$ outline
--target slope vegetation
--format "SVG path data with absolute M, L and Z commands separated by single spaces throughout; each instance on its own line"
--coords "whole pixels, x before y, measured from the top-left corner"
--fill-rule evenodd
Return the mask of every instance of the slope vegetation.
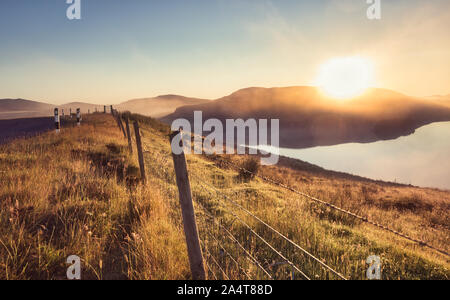
M 141 185 L 135 150 L 133 156 L 128 152 L 127 143 L 111 116 L 96 114 L 86 117 L 81 127 L 65 126 L 59 135 L 51 132 L 29 139 L 22 139 L 0 146 L 0 279 L 64 279 L 67 268 L 65 261 L 69 255 L 78 255 L 82 260 L 82 279 L 190 279 L 190 273 L 168 136 L 168 127 L 152 119 L 136 115 L 129 116 L 141 123 L 148 182 Z M 382 257 L 383 279 L 450 279 L 448 257 L 437 252 L 312 202 L 286 189 L 257 178 L 247 178 L 229 166 L 247 165 L 250 158 L 243 156 L 200 156 L 188 155 L 187 160 L 198 225 L 209 278 L 252 279 L 266 279 L 268 275 L 248 259 L 247 253 L 261 263 L 262 268 L 275 279 L 288 279 L 292 274 L 292 269 L 238 221 L 243 221 L 313 279 L 336 278 L 232 203 L 237 203 L 269 224 L 348 279 L 365 279 L 367 257 L 374 254 Z M 448 205 L 450 198 L 449 192 L 369 181 L 323 170 L 302 162 L 289 162 L 279 166 L 259 168 L 259 174 L 282 181 L 302 191 L 363 215 L 445 250 L 449 251 Z M 245 250 L 229 239 L 218 224 L 227 228 Z M 296 279 L 302 278 L 298 272 L 293 272 Z

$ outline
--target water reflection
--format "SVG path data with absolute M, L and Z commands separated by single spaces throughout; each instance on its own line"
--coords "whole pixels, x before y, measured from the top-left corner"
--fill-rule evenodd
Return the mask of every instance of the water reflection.
M 442 122 L 425 126 L 417 130 L 415 134 L 406 137 L 402 137 L 395 140 L 383 141 L 367 144 L 359 144 L 355 143 L 305 149 L 280 149 L 280 155 L 300 159 L 320 166 L 330 170 L 340 171 L 370 178 L 409 184 L 426 187 L 434 187 L 446 189 L 450 189 L 450 122 Z

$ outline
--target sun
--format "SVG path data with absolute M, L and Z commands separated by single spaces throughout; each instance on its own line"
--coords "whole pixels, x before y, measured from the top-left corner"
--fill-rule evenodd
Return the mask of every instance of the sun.
M 373 83 L 373 65 L 370 60 L 359 57 L 355 57 L 345 57 L 335 58 L 328 61 L 321 65 L 318 76 L 316 80 L 316 85 L 320 87 L 324 93 L 330 97 L 338 99 L 348 99 L 356 97 L 365 92 Z

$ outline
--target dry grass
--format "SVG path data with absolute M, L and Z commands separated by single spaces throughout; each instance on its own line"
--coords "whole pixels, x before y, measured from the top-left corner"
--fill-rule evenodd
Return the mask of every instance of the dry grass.
M 206 217 L 203 208 L 213 213 L 220 222 L 230 228 L 233 234 L 257 256 L 265 267 L 280 263 L 280 258 L 258 240 L 232 216 L 236 214 L 254 228 L 263 237 L 278 249 L 283 249 L 288 258 L 302 266 L 314 278 L 337 278 L 325 272 L 315 263 L 301 255 L 291 246 L 234 206 L 230 199 L 240 204 L 292 239 L 297 243 L 349 278 L 365 280 L 367 267 L 366 258 L 374 254 L 381 256 L 384 262 L 383 275 L 385 279 L 448 279 L 450 275 L 448 258 L 432 250 L 410 242 L 391 234 L 306 200 L 286 190 L 256 179 L 243 181 L 240 174 L 230 169 L 229 164 L 239 166 L 245 165 L 251 160 L 246 157 L 225 155 L 219 158 L 188 155 L 187 159 L 194 199 L 197 205 L 197 219 L 206 257 L 212 254 L 235 280 L 246 278 L 224 251 L 228 251 L 235 258 L 245 257 L 242 251 L 238 251 L 236 245 L 228 240 L 224 231 Z M 314 167 L 307 165 L 306 170 L 284 167 L 260 167 L 258 171 L 261 175 L 274 178 L 310 194 L 355 212 L 448 251 L 448 214 L 449 192 L 378 182 L 326 171 L 316 172 Z M 158 179 L 163 189 L 175 189 L 169 147 L 166 136 L 145 127 L 148 164 L 152 165 L 151 175 Z M 266 278 L 257 268 L 240 258 L 240 267 L 245 269 L 252 278 Z M 282 265 L 271 270 L 277 279 L 290 278 L 291 269 Z M 225 278 L 213 259 L 206 259 L 209 266 L 219 278 Z M 381 199 L 391 199 L 390 203 Z M 375 198 L 379 202 L 371 202 Z
M 409 234 L 413 237 L 427 242 L 441 249 L 450 251 L 448 240 L 450 233 L 449 213 L 450 205 L 450 192 L 433 189 L 363 180 L 354 180 L 336 177 L 330 178 L 330 173 L 316 174 L 296 169 L 267 167 L 264 171 L 265 176 L 274 178 L 309 194 L 320 198 L 346 209 L 368 217 L 372 220 L 390 227 L 401 232 Z
M 156 207 L 164 202 L 156 196 L 151 185 L 144 187 L 136 185 L 138 175 L 135 159 L 129 156 L 125 142 L 110 116 L 97 115 L 87 119 L 82 128 L 66 128 L 60 134 L 48 133 L 32 139 L 16 141 L 0 147 L 0 183 L 0 279 L 64 279 L 67 268 L 65 261 L 68 256 L 77 255 L 82 258 L 83 268 L 82 279 L 172 278 L 185 276 L 186 264 L 181 254 L 179 262 L 172 260 L 173 254 L 182 253 L 181 233 L 167 217 L 167 211 Z M 138 236 L 149 243 L 142 257 L 138 258 L 142 248 Z M 143 261 L 153 264 L 151 269 L 138 263 L 136 267 L 135 261 Z M 157 270 L 162 262 L 170 263 L 167 269 Z M 169 252 L 157 245 L 168 244 Z M 152 202 L 155 209 L 149 212 Z M 161 221 L 150 222 L 150 218 Z
M 111 116 L 97 115 L 88 117 L 81 128 L 65 128 L 60 135 L 48 133 L 32 139 L 16 141 L 0 147 L 0 279 L 64 279 L 67 266 L 64 261 L 71 255 L 81 256 L 83 264 L 82 279 L 189 279 L 190 275 L 168 138 L 168 128 L 154 120 L 130 114 L 141 122 L 148 181 L 145 187 L 140 184 L 136 157 L 128 154 L 126 142 Z M 265 278 L 264 274 L 246 259 L 244 254 L 204 212 L 204 207 L 236 236 L 241 244 L 277 279 L 290 278 L 292 269 L 285 265 L 277 265 L 281 260 L 247 230 L 230 212 L 249 224 L 252 228 L 315 279 L 335 278 L 232 204 L 231 200 L 243 206 L 347 277 L 354 279 L 365 279 L 366 257 L 375 254 L 382 257 L 384 279 L 449 279 L 449 259 L 431 250 L 409 242 L 303 199 L 288 191 L 255 178 L 241 179 L 238 173 L 211 157 L 187 156 L 188 165 L 200 234 L 204 248 L 205 261 L 218 278 L 224 278 L 212 259 L 211 254 L 231 279 Z M 292 164 L 292 166 L 260 167 L 257 171 L 301 190 L 428 242 L 448 251 L 448 224 L 449 192 L 369 181 L 324 171 L 305 164 Z M 247 157 L 227 156 L 220 158 L 237 165 L 246 164 Z M 239 267 L 227 255 L 235 257 Z

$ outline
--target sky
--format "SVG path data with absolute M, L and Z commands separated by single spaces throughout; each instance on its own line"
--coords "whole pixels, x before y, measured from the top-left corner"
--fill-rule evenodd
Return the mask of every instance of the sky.
M 68 20 L 65 13 L 69 6 L 65 0 L 0 0 L 0 98 L 21 98 L 58 104 L 74 101 L 82 101 L 102 104 L 123 102 L 130 99 L 149 97 L 165 94 L 177 94 L 193 97 L 213 99 L 225 96 L 239 89 L 254 86 L 266 87 L 312 85 L 322 63 L 335 57 L 362 56 L 374 62 L 375 87 L 389 88 L 415 97 L 450 93 L 450 0 L 381 0 L 382 13 L 381 20 L 369 20 L 365 14 L 369 4 L 364 0 L 316 0 L 312 1 L 290 0 L 127 0 L 81 0 L 81 20 Z

